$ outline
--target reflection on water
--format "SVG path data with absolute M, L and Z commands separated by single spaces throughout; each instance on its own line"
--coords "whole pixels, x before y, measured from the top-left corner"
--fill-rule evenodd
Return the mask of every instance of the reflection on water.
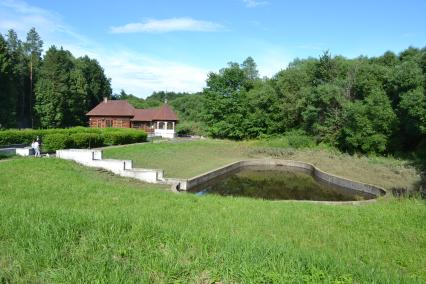
M 198 195 L 213 194 L 217 194 L 225 196 L 240 196 L 273 200 L 306 200 L 329 201 L 348 201 L 369 199 L 375 197 L 370 195 L 352 191 L 316 181 L 312 176 L 304 172 L 297 171 L 293 168 L 283 167 L 257 167 L 246 167 L 236 171 L 217 178 L 206 183 L 190 189 L 189 191 Z

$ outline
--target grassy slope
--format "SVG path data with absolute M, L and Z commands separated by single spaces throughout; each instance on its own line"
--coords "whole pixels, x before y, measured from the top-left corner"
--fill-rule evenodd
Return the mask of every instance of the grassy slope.
M 136 167 L 160 168 L 165 170 L 165 175 L 169 177 L 175 177 L 188 178 L 238 160 L 250 158 L 269 157 L 298 160 L 311 163 L 328 172 L 357 180 L 382 186 L 386 188 L 399 187 L 411 188 L 418 186 L 419 176 L 411 166 L 406 162 L 390 158 L 376 158 L 356 157 L 328 150 L 316 149 L 296 150 L 273 147 L 256 142 L 238 142 L 214 140 L 197 141 L 176 143 L 151 143 L 106 149 L 104 153 L 105 157 L 111 158 L 132 159 Z
M 426 207 L 423 201 L 403 199 L 382 200 L 374 204 L 359 206 L 330 206 L 313 204 L 273 202 L 240 198 L 202 197 L 168 192 L 151 185 L 143 184 L 82 167 L 67 161 L 52 159 L 16 159 L 0 163 L 0 282 L 102 282 L 106 283 L 129 282 L 167 282 L 178 280 L 184 283 L 209 281 L 238 282 L 330 282 L 426 282 Z
M 206 140 L 202 141 L 185 141 L 177 143 L 149 143 L 110 148 L 103 151 L 106 158 L 132 159 L 135 167 L 159 168 L 165 170 L 165 175 L 169 177 L 191 177 L 235 161 L 243 159 L 247 157 L 247 145 L 229 141 L 213 140 Z

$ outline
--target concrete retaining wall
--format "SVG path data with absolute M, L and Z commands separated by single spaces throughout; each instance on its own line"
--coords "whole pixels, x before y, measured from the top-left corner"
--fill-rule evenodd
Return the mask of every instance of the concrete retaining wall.
M 259 160 L 251 160 L 239 161 L 214 170 L 187 180 L 182 183 L 181 189 L 186 190 L 211 180 L 222 175 L 236 170 L 243 167 L 250 166 L 283 166 L 300 169 L 310 174 L 316 179 L 347 189 L 365 193 L 376 196 L 381 196 L 386 194 L 386 189 L 377 186 L 355 181 L 332 175 L 323 171 L 308 163 L 296 161 L 288 160 L 264 159 Z
M 102 168 L 121 176 L 137 179 L 145 182 L 172 185 L 172 189 L 177 191 L 186 190 L 206 182 L 223 175 L 248 166 L 268 166 L 275 167 L 284 166 L 301 170 L 311 175 L 318 180 L 347 189 L 377 196 L 381 196 L 386 194 L 386 190 L 377 186 L 355 181 L 332 175 L 323 171 L 308 163 L 289 160 L 268 159 L 250 160 L 245 160 L 236 162 L 189 179 L 168 178 L 164 178 L 163 170 L 157 169 L 147 169 L 133 168 L 133 164 L 131 160 L 102 159 L 102 150 L 69 149 L 67 150 L 60 150 L 56 151 L 56 157 L 63 159 L 72 160 L 83 165 L 91 167 Z
M 56 150 L 56 157 L 62 159 L 71 160 L 86 166 L 105 169 L 118 175 L 126 177 L 134 178 L 145 182 L 154 183 L 164 183 L 163 174 L 163 170 L 157 169 L 143 169 L 133 168 L 133 164 L 131 160 L 103 159 L 102 156 L 102 150 L 73 149 L 69 149 L 65 150 Z

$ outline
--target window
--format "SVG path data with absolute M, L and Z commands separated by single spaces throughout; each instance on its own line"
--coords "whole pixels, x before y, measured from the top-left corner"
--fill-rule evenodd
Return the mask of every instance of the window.
M 173 128 L 173 122 L 168 122 L 167 125 L 167 129 L 172 130 Z
M 106 127 L 112 127 L 113 121 L 112 120 L 108 120 L 107 118 L 106 123 Z
M 102 128 L 102 120 L 98 119 L 97 122 L 97 126 L 98 128 Z
M 165 129 L 165 122 L 159 122 L 159 129 Z

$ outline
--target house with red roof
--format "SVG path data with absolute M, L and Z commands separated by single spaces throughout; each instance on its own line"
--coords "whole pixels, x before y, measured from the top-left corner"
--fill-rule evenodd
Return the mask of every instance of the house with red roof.
M 143 109 L 137 109 L 124 100 L 109 100 L 105 97 L 103 101 L 86 114 L 89 118 L 89 126 L 93 128 L 104 128 L 108 127 L 121 128 L 130 128 L 141 129 L 147 132 L 149 136 L 160 136 L 164 138 L 175 138 L 175 128 L 179 118 L 167 103 L 159 107 Z

